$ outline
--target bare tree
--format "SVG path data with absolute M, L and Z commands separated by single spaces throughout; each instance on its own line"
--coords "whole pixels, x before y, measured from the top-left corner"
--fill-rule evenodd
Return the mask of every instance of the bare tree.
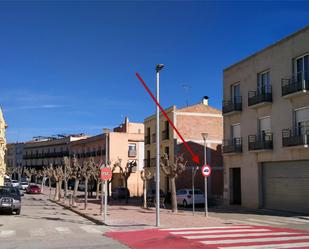
M 176 185 L 175 181 L 178 175 L 180 175 L 185 169 L 187 162 L 184 160 L 183 155 L 179 155 L 175 158 L 175 162 L 171 162 L 168 158 L 168 154 L 164 154 L 160 161 L 160 165 L 162 170 L 169 179 L 171 186 L 171 194 L 172 212 L 177 213 L 177 208 L 176 189 Z
M 52 176 L 56 183 L 56 186 L 54 198 L 55 201 L 60 201 L 61 185 L 64 175 L 63 169 L 62 165 L 51 165 L 50 164 L 49 169 L 51 172 Z
M 29 182 L 31 182 L 32 178 L 32 176 L 37 174 L 37 170 L 34 168 L 27 168 L 24 170 L 24 174 L 29 178 Z
M 147 181 L 148 181 L 153 178 L 153 175 L 149 169 L 145 168 L 139 173 L 141 174 L 141 178 L 143 181 L 143 207 L 145 208 L 149 207 L 147 205 Z
M 43 167 L 43 171 L 42 174 L 46 177 L 48 178 L 49 188 L 49 198 L 51 198 L 51 182 L 53 174 L 53 172 L 51 171 L 53 171 L 52 167 L 45 167 L 44 169 Z
M 69 157 L 64 157 L 64 178 L 63 176 L 64 184 L 64 196 L 67 197 L 68 193 L 68 180 L 71 178 L 72 174 L 73 168 L 71 164 L 70 159 Z
M 80 179 L 81 179 L 81 166 L 79 162 L 75 156 L 74 156 L 72 161 L 71 170 L 71 178 L 75 179 L 74 189 L 73 194 L 73 202 L 72 204 L 75 208 L 76 204 L 76 200 L 78 188 Z
M 85 182 L 85 194 L 84 205 L 84 209 L 87 209 L 88 199 L 88 184 L 89 180 L 93 173 L 93 166 L 94 162 L 93 158 L 91 158 L 88 160 L 83 162 L 83 164 L 81 170 L 81 175 L 83 178 Z
M 101 182 L 100 177 L 100 166 L 102 165 L 101 160 L 98 162 L 94 162 L 92 165 L 91 169 L 92 173 L 92 177 L 96 183 L 96 197 L 97 201 L 99 199 L 100 189 Z

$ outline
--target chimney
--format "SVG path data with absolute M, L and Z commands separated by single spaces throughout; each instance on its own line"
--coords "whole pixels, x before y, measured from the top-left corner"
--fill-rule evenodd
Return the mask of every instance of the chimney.
M 207 107 L 208 105 L 208 101 L 209 97 L 208 96 L 204 96 L 202 102 L 202 104 L 206 105 Z

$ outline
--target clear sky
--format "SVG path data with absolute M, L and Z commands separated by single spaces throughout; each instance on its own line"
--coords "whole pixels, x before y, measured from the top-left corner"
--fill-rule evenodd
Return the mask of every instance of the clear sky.
M 135 72 L 139 72 L 151 89 L 155 92 L 155 64 L 164 63 L 165 67 L 161 74 L 161 103 L 164 108 L 175 104 L 179 107 L 185 106 L 187 95 L 190 104 L 196 104 L 205 94 L 210 97 L 210 105 L 221 109 L 222 93 L 222 72 L 224 68 L 307 25 L 309 21 L 309 2 L 243 2 L 205 2 L 173 1 L 135 2 L 131 1 L 115 2 L 34 1 L 8 2 L 0 1 L 0 102 L 8 125 L 7 136 L 9 142 L 30 140 L 33 136 L 76 133 L 99 134 L 103 127 L 112 127 L 121 123 L 126 115 L 132 122 L 143 122 L 144 118 L 154 113 L 155 106 L 135 76 Z M 187 92 L 183 85 L 191 86 Z

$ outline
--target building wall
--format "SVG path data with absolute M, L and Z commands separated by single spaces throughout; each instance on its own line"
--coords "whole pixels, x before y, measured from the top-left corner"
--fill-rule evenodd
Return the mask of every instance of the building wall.
M 4 185 L 3 184 L 4 177 L 6 168 L 5 159 L 6 147 L 6 143 L 5 130 L 7 127 L 7 126 L 4 119 L 1 107 L 0 108 L 0 186 Z
M 225 100 L 230 98 L 230 89 L 232 84 L 239 82 L 242 96 L 242 112 L 224 116 L 224 139 L 231 139 L 231 125 L 237 123 L 241 123 L 241 133 L 243 144 L 243 152 L 236 155 L 224 154 L 224 161 L 225 168 L 224 173 L 225 177 L 224 182 L 224 194 L 225 198 L 229 203 L 230 195 L 230 183 L 229 168 L 241 167 L 241 178 L 242 186 L 241 190 L 242 198 L 242 206 L 256 208 L 260 206 L 261 191 L 261 184 L 259 176 L 260 165 L 263 162 L 297 160 L 309 159 L 309 151 L 305 148 L 289 148 L 282 146 L 282 130 L 293 126 L 294 119 L 293 114 L 294 110 L 300 107 L 309 106 L 309 95 L 304 95 L 291 98 L 286 98 L 282 97 L 281 84 L 281 79 L 292 77 L 293 59 L 299 56 L 309 52 L 309 27 L 259 52 L 228 68 L 224 72 L 224 90 L 223 94 Z M 273 133 L 273 150 L 261 152 L 253 152 L 248 150 L 248 135 L 257 134 L 258 128 L 258 118 L 271 116 L 271 130 Z M 270 70 L 270 80 L 272 87 L 272 96 L 273 100 L 271 104 L 256 108 L 248 107 L 248 92 L 257 89 L 257 80 L 258 74 L 266 70 Z

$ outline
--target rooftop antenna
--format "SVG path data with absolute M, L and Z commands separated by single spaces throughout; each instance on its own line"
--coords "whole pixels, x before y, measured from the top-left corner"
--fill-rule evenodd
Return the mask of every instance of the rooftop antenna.
M 189 92 L 191 88 L 191 86 L 187 84 L 183 84 L 182 87 L 184 89 L 186 96 L 186 105 L 188 108 L 189 104 Z

